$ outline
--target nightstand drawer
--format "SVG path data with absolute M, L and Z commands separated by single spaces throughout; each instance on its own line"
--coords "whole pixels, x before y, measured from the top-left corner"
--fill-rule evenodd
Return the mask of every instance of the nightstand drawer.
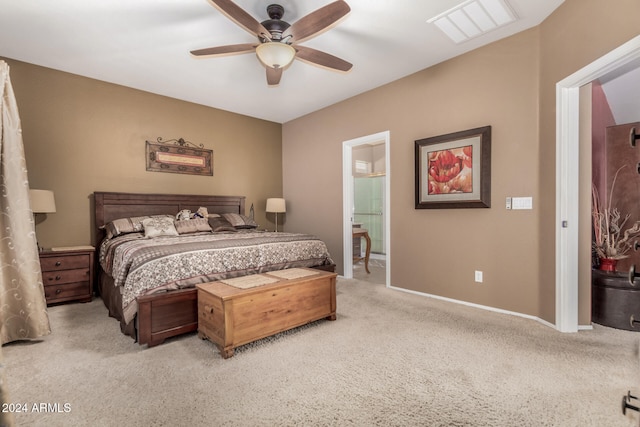
M 80 254 L 78 255 L 55 256 L 45 257 L 47 258 L 42 257 L 40 261 L 42 271 L 53 271 L 70 269 L 87 268 L 89 267 L 91 262 L 89 254 Z
M 56 284 L 61 284 L 77 282 L 88 281 L 90 280 L 90 271 L 88 267 L 83 268 L 69 270 L 47 271 L 42 271 L 43 284 L 46 286 Z
M 75 300 L 83 297 L 90 300 L 91 294 L 90 282 L 87 281 L 83 282 L 63 284 L 46 285 L 44 286 L 45 296 L 48 304 L 69 300 Z

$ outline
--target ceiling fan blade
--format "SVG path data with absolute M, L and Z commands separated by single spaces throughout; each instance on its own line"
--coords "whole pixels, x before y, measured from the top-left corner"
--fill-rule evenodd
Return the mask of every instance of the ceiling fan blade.
M 297 51 L 296 56 L 299 59 L 325 67 L 340 71 L 347 72 L 352 68 L 352 64 L 340 58 L 318 50 L 304 46 L 295 45 L 294 47 Z
M 238 25 L 253 35 L 257 35 L 258 36 L 263 35 L 264 37 L 271 38 L 269 31 L 259 22 L 244 10 L 230 0 L 208 0 L 210 3 L 230 19 Z
M 271 86 L 278 85 L 281 79 L 283 71 L 283 68 L 276 68 L 266 67 L 267 84 Z
M 210 56 L 217 55 L 238 54 L 242 54 L 247 53 L 254 52 L 257 45 L 250 43 L 243 44 L 230 45 L 215 47 L 200 49 L 191 51 L 190 53 L 195 56 Z
M 316 35 L 328 28 L 340 19 L 349 13 L 351 9 L 345 1 L 337 0 L 303 17 L 294 23 L 283 33 L 283 38 L 291 34 L 293 43 L 299 43 Z

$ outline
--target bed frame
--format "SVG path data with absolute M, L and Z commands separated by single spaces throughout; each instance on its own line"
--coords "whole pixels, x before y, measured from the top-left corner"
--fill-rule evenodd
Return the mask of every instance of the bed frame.
M 197 330 L 198 325 L 197 306 L 197 292 L 196 288 L 184 289 L 142 296 L 137 299 L 138 309 L 136 320 L 129 325 L 123 325 L 121 309 L 117 309 L 119 293 L 108 291 L 113 288 L 113 279 L 103 272 L 99 264 L 96 266 L 98 289 L 111 316 L 120 320 L 121 330 L 126 334 L 136 338 L 139 344 L 151 347 L 162 343 L 168 338 Z M 102 226 L 115 219 L 137 216 L 166 214 L 174 215 L 181 210 L 188 209 L 194 212 L 200 207 L 206 207 L 209 213 L 232 213 L 245 214 L 245 196 L 190 195 L 168 194 L 145 194 L 110 192 L 94 192 L 96 239 L 97 249 L 105 236 Z M 335 271 L 335 265 L 316 267 L 328 271 Z

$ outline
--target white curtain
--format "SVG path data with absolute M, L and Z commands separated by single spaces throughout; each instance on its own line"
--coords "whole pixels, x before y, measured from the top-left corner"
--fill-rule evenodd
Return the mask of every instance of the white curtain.
M 34 221 L 29 202 L 29 186 L 23 146 L 21 125 L 18 110 L 9 75 L 9 65 L 4 61 L 0 61 L 0 223 L 0 340 L 2 344 L 17 340 L 36 338 L 49 334 L 50 329 L 39 261 Z

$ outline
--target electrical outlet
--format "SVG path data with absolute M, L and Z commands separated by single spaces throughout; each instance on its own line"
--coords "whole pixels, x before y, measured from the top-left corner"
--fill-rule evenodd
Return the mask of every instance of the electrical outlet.
M 477 271 L 476 269 L 475 274 L 475 282 L 482 283 L 483 281 L 483 272 L 481 271 Z

